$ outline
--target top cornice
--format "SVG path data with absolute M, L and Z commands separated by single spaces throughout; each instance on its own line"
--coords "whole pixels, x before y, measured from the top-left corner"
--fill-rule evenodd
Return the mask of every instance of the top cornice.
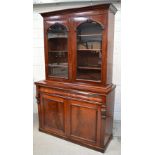
M 110 3 L 106 4 L 102 4 L 87 6 L 82 7 L 65 9 L 61 10 L 52 11 L 48 12 L 40 13 L 42 17 L 46 17 L 59 14 L 65 14 L 73 12 L 76 13 L 74 12 L 79 12 L 84 10 L 86 11 L 90 11 L 100 9 L 105 9 L 109 10 L 108 9 L 113 13 L 115 14 L 117 11 L 116 7 L 112 4 Z

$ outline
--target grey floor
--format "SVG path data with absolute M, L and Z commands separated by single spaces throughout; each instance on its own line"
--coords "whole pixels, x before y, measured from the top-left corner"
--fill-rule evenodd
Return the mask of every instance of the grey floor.
M 38 131 L 38 119 L 37 115 L 34 115 L 33 142 L 34 143 L 33 150 L 33 155 L 103 155 L 103 153 L 89 149 L 73 143 L 60 139 L 55 137 Z M 104 155 L 120 155 L 121 153 L 121 147 L 120 128 L 120 122 L 115 122 L 114 125 L 114 137 L 107 149 Z

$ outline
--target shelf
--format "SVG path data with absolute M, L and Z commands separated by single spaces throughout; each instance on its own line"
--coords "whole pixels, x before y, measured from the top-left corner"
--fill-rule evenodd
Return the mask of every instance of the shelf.
M 63 51 L 53 50 L 48 52 L 53 53 L 57 53 L 62 52 L 60 53 L 67 52 L 69 51 Z
M 80 37 L 83 36 L 81 37 L 93 36 L 102 36 L 102 34 L 85 34 L 81 35 L 76 35 Z
M 86 39 L 88 40 L 78 40 L 77 44 L 78 43 L 82 43 L 95 42 L 100 42 L 101 44 L 102 39 L 96 39 L 90 40 Z M 79 39 L 79 38 L 78 37 L 78 39 Z M 91 39 L 92 39 L 92 38 L 91 37 Z
M 64 68 L 68 68 L 68 65 L 59 64 L 61 65 L 57 64 L 53 64 L 55 65 L 51 64 L 47 65 L 50 67 L 54 67 L 52 68 L 56 67 L 54 68 L 59 67 Z
M 77 49 L 77 51 L 101 51 L 103 49 Z
M 68 73 L 64 74 L 60 73 L 62 74 L 48 74 L 48 77 L 54 78 L 52 77 L 57 78 L 61 78 L 68 79 Z M 66 74 L 67 74 L 67 75 L 66 76 Z
M 91 66 L 80 66 L 76 68 L 79 68 L 77 69 L 90 70 L 101 70 L 101 67 Z
M 50 28 L 49 29 L 48 33 L 57 34 L 66 34 L 68 32 L 64 30 L 60 30 L 56 29 L 58 30 L 54 29 L 56 30 Z
M 48 35 L 48 39 L 63 38 L 68 38 L 68 36 L 66 35 Z
M 69 37 L 66 37 L 64 36 L 65 37 L 61 36 L 57 37 L 59 36 L 55 37 L 48 37 L 48 39 L 67 39 Z

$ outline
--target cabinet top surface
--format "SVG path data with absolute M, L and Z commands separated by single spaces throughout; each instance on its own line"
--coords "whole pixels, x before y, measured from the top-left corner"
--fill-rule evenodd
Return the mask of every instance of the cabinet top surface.
M 61 10 L 54 11 L 48 12 L 40 13 L 42 17 L 47 17 L 59 14 L 64 14 L 62 15 L 67 14 L 74 12 L 74 13 L 77 12 L 86 11 L 101 10 L 99 9 L 104 10 L 110 10 L 115 14 L 117 11 L 116 7 L 112 4 L 110 3 L 106 4 L 102 4 L 89 6 L 77 8 L 73 8 Z
M 109 84 L 105 86 L 98 85 L 94 86 L 96 85 L 93 86 L 88 84 L 71 83 L 63 82 L 50 81 L 45 80 L 41 81 L 35 82 L 36 85 L 54 88 L 54 87 L 58 87 L 76 90 L 83 91 L 88 91 L 96 93 L 107 94 L 114 89 L 115 89 L 116 86 L 112 84 Z

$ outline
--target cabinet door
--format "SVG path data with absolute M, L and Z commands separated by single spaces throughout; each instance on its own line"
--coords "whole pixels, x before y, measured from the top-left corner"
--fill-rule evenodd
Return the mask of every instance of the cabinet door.
M 97 107 L 96 105 L 88 104 L 88 103 L 71 100 L 70 102 L 69 100 L 70 110 L 70 138 L 77 141 L 82 141 L 86 143 L 91 143 L 96 144 L 97 140 L 97 122 L 98 114 Z
M 75 79 L 78 81 L 83 81 L 102 82 L 102 76 L 103 58 L 105 46 L 105 30 L 104 32 L 105 25 L 105 21 L 102 15 L 95 15 L 97 16 L 81 17 L 75 17 L 74 16 L 73 21 L 75 32 L 75 39 L 76 37 L 75 44 L 75 52 L 76 54 L 75 59 L 76 65 L 75 63 L 76 72 Z
M 46 55 L 46 75 L 48 79 L 58 79 L 65 80 L 69 79 L 69 65 L 68 60 L 69 62 L 69 54 L 68 50 L 69 48 L 68 43 L 68 39 L 69 33 L 67 21 L 60 20 L 58 21 L 46 21 L 45 24 L 45 31 L 46 41 L 45 39 Z
M 65 110 L 65 103 L 63 99 L 62 98 L 54 97 L 47 95 L 41 95 L 41 109 L 42 115 L 41 117 L 42 121 L 42 126 L 46 131 L 54 133 L 63 134 L 64 136 L 65 132 L 65 122 L 66 118 L 65 117 L 65 113 L 64 108 Z

